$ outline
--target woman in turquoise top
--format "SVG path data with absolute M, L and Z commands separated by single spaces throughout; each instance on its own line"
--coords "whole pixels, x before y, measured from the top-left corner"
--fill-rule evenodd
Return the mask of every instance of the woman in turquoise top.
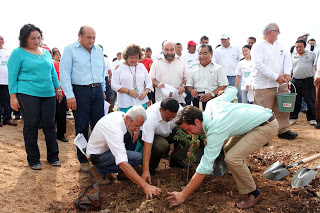
M 56 97 L 61 101 L 62 95 L 57 76 L 50 53 L 42 48 L 40 48 L 42 37 L 42 30 L 31 24 L 26 24 L 21 28 L 19 38 L 21 46 L 13 50 L 8 62 L 8 75 L 10 99 L 11 108 L 15 110 L 21 109 L 24 117 L 24 124 L 23 133 L 27 155 L 28 162 L 32 169 L 38 170 L 42 169 L 40 161 L 40 154 L 37 142 L 38 134 L 38 124 L 41 119 L 47 148 L 47 160 L 54 166 L 62 166 L 58 156 L 59 151 L 56 139 L 55 126 L 54 119 L 55 115 Z M 55 94 L 55 88 L 57 91 L 57 97 Z

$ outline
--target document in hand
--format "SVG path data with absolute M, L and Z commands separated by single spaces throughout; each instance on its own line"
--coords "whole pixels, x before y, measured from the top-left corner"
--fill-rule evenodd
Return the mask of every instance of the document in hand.
M 76 145 L 85 156 L 86 154 L 86 150 L 88 143 L 86 139 L 82 133 L 79 133 L 74 140 L 74 142 Z

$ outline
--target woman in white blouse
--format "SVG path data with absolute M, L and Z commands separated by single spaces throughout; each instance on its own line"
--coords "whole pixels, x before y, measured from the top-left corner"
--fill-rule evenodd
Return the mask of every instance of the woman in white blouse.
M 120 111 L 127 112 L 132 106 L 137 105 L 141 105 L 145 108 L 148 101 L 147 95 L 149 91 L 152 87 L 152 82 L 147 70 L 143 64 L 139 63 L 142 55 L 142 50 L 138 45 L 132 44 L 125 49 L 123 53 L 124 63 L 118 65 L 113 73 L 112 77 L 111 86 L 114 91 L 117 91 L 117 106 Z

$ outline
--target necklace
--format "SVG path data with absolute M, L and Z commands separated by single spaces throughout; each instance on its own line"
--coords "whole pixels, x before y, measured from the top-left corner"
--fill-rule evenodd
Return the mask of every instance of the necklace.
M 40 54 L 36 54 L 33 50 L 30 49 L 29 51 L 33 52 L 31 53 L 33 54 L 39 58 L 40 60 L 41 58 L 41 52 Z M 40 49 L 36 49 L 38 50 Z M 40 52 L 41 51 L 39 51 L 39 52 Z
M 135 67 L 135 71 L 133 75 L 133 72 L 131 70 L 130 65 L 128 65 L 130 71 L 133 77 L 133 86 L 135 91 L 138 92 L 139 92 L 139 91 L 136 84 L 136 64 Z

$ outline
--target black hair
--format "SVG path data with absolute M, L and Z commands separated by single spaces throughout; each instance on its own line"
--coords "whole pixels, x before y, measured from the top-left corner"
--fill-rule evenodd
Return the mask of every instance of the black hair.
M 256 42 L 256 38 L 251 36 L 247 39 L 253 39 L 254 41 L 255 42 Z
M 203 35 L 200 39 L 200 41 L 205 40 L 209 40 L 209 38 L 207 36 Z
M 313 38 L 312 38 L 308 40 L 308 44 L 310 41 L 317 41 Z
M 212 49 L 211 45 L 205 44 L 201 44 L 198 50 L 199 52 L 200 48 L 208 47 L 209 52 L 212 53 L 213 53 L 213 49 Z
M 173 98 L 167 98 L 163 100 L 162 100 L 160 105 L 163 111 L 169 110 L 170 112 L 174 113 L 178 112 L 179 108 L 179 106 L 180 106 L 178 101 Z
M 189 105 L 185 107 L 184 108 L 180 113 L 179 113 L 177 117 L 176 124 L 180 126 L 183 124 L 181 123 L 185 123 L 189 125 L 194 125 L 195 123 L 195 119 L 197 119 L 201 121 L 202 123 L 203 119 L 202 111 L 198 108 L 194 106 Z
M 182 45 L 182 44 L 178 42 L 179 43 L 175 43 L 175 45 Z
M 79 33 L 82 37 L 84 33 L 84 27 L 86 26 L 81 26 L 79 32 Z
M 297 39 L 296 44 L 299 43 L 303 43 L 305 48 L 306 46 L 306 42 L 303 40 L 298 40 Z
M 247 48 L 251 50 L 252 46 L 250 45 L 245 45 L 241 48 Z
M 31 32 L 36 31 L 38 31 L 40 34 L 41 40 L 43 37 L 42 32 L 39 28 L 32 24 L 25 24 L 20 30 L 19 40 L 20 42 L 20 47 L 26 47 L 27 45 L 27 40 Z

